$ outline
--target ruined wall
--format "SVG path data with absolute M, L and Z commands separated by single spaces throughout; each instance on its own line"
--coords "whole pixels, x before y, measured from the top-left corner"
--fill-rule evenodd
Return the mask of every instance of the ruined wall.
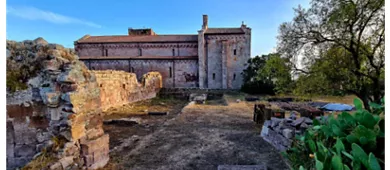
M 109 159 L 109 136 L 105 134 L 102 128 L 102 119 L 100 103 L 100 90 L 96 80 L 95 75 L 90 72 L 84 64 L 76 59 L 77 57 L 67 57 L 62 53 L 62 49 L 55 46 L 51 47 L 46 44 L 34 44 L 35 47 L 27 50 L 37 54 L 37 57 L 43 59 L 41 62 L 41 68 L 36 77 L 30 79 L 28 83 L 29 87 L 27 94 L 31 94 L 31 101 L 25 101 L 21 104 L 15 103 L 7 103 L 7 169 L 12 169 L 25 166 L 34 169 L 43 169 L 47 168 L 54 169 L 95 169 L 105 166 Z M 17 101 L 18 96 L 12 96 L 15 100 L 11 99 L 6 101 Z M 20 51 L 20 48 L 10 49 Z
M 127 72 L 131 72 L 135 73 L 139 81 L 141 81 L 142 76 L 150 72 L 158 72 L 162 75 L 163 87 L 170 88 L 174 87 L 179 88 L 198 87 L 198 64 L 197 60 L 140 60 L 129 60 L 125 59 L 109 60 L 94 60 L 84 60 L 84 62 L 89 69 L 94 70 L 119 70 Z
M 159 72 L 150 72 L 142 76 L 142 81 L 138 84 L 137 77 L 134 73 L 130 73 L 122 71 L 106 70 L 104 71 L 91 71 L 96 75 L 96 79 L 100 89 L 100 98 L 101 102 L 100 107 L 105 110 L 111 107 L 121 106 L 121 105 L 142 100 L 149 99 L 155 97 L 158 92 L 162 86 L 162 78 Z

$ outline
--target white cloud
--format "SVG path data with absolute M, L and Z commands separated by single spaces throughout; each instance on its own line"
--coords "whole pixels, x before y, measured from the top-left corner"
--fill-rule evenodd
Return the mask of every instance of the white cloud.
M 80 24 L 88 26 L 98 28 L 102 28 L 100 27 L 102 26 L 92 22 L 86 21 L 79 19 L 66 16 L 48 11 L 44 11 L 33 7 L 7 7 L 7 15 L 11 15 L 25 19 L 32 20 L 42 20 L 53 23 L 58 24 Z

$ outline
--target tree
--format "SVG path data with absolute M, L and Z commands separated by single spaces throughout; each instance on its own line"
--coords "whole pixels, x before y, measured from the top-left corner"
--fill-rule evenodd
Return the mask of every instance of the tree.
M 279 54 L 269 54 L 267 55 L 262 55 L 261 57 L 257 56 L 248 60 L 248 67 L 243 71 L 244 83 L 242 90 L 249 93 L 266 94 L 285 93 L 290 92 L 290 86 L 292 82 L 291 77 L 291 73 L 290 75 L 291 70 L 289 65 L 287 65 L 289 59 L 285 58 L 281 58 Z
M 384 0 L 311 0 L 311 6 L 306 10 L 299 6 L 295 11 L 296 14 L 293 21 L 281 24 L 279 31 L 278 53 L 291 59 L 295 71 L 305 74 L 311 74 L 310 65 L 327 56 L 330 63 L 335 63 L 339 60 L 349 62 L 341 68 L 345 72 L 344 76 L 336 81 L 349 85 L 343 88 L 345 92 L 353 93 L 363 100 L 365 108 L 369 108 L 368 104 L 370 101 L 379 103 L 384 94 L 384 55 L 385 27 Z M 305 68 L 297 68 L 298 56 L 303 56 L 302 63 Z

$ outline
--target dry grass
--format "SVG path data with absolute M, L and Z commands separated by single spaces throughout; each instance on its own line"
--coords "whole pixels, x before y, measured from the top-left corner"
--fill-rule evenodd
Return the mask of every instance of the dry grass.
M 175 108 L 184 106 L 187 102 L 186 100 L 181 100 L 173 98 L 161 98 L 157 97 L 155 98 L 141 101 L 125 105 L 121 107 L 113 108 L 111 108 L 106 111 L 105 111 L 104 115 L 107 115 L 106 118 L 119 117 L 126 117 L 130 115 L 144 115 L 148 114 L 149 111 L 158 112 L 168 112 L 174 110 L 175 110 Z

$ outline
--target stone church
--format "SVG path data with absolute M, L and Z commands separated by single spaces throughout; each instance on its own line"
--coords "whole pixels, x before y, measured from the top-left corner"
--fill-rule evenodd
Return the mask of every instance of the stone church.
M 202 29 L 198 31 L 198 34 L 182 35 L 163 35 L 157 34 L 151 29 L 128 29 L 128 35 L 93 36 L 85 35 L 74 43 L 75 49 L 80 58 L 87 66 L 90 70 L 104 70 L 108 69 L 117 70 L 122 70 L 135 73 L 139 79 L 144 74 L 151 71 L 156 71 L 160 72 L 163 78 L 163 87 L 168 88 L 189 88 L 212 89 L 239 89 L 243 83 L 242 72 L 246 68 L 246 63 L 250 57 L 251 45 L 251 29 L 242 23 L 241 27 L 231 28 L 208 28 L 208 15 L 203 15 L 203 22 Z

